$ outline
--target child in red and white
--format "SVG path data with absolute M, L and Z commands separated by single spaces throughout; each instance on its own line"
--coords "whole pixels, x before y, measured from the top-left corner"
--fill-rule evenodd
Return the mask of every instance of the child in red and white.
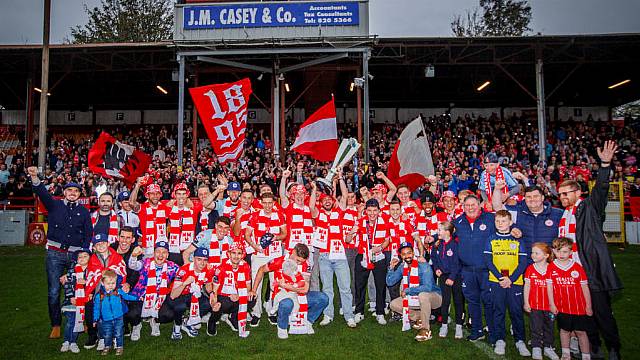
M 278 284 L 277 291 L 273 297 L 273 305 L 270 312 L 272 316 L 277 314 L 280 302 L 285 299 L 290 299 L 293 303 L 293 309 L 291 313 L 293 316 L 299 311 L 298 294 L 299 289 L 305 288 L 305 281 L 302 274 L 298 269 L 298 264 L 292 259 L 287 259 L 282 264 L 282 271 L 274 278 L 276 283 Z
M 591 299 L 586 274 L 582 266 L 572 259 L 572 250 L 573 240 L 563 237 L 553 240 L 553 251 L 555 259 L 549 266 L 547 270 L 547 280 L 550 311 L 555 315 L 560 329 L 560 335 L 562 350 L 562 360 L 571 360 L 570 345 L 571 332 L 574 332 L 578 339 L 583 360 L 590 360 L 590 344 L 586 331 L 592 326 L 591 322 L 593 313 L 591 303 Z
M 532 358 L 540 360 L 543 359 L 543 354 L 550 359 L 555 360 L 559 359 L 553 348 L 554 342 L 554 327 L 553 329 L 554 315 L 549 312 L 549 300 L 546 281 L 549 263 L 552 259 L 552 249 L 548 244 L 541 242 L 537 242 L 532 245 L 531 254 L 533 264 L 529 265 L 525 272 L 524 279 L 524 310 L 530 313 L 531 343 L 532 349 Z

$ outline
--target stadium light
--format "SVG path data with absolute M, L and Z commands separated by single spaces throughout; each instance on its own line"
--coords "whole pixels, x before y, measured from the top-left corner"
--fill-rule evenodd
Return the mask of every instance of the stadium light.
M 38 87 L 34 87 L 34 90 L 40 93 L 42 93 L 42 90 L 39 88 Z M 51 96 L 51 93 L 49 92 L 47 92 L 47 96 Z
M 285 83 L 285 88 L 286 92 L 290 92 L 290 88 L 288 83 Z
M 491 82 L 489 81 L 487 81 L 485 82 L 477 88 L 477 91 L 481 91 L 487 87 Z
M 355 85 L 355 84 L 356 83 L 352 82 L 351 81 L 349 89 L 351 93 L 352 92 L 353 92 Z
M 258 77 L 257 78 L 258 81 L 261 81 L 263 79 L 264 73 L 260 73 Z
M 161 92 L 166 95 L 168 94 L 168 91 L 163 88 L 162 86 L 158 85 L 155 87 Z
M 632 80 L 628 79 L 625 79 L 627 80 L 624 80 L 609 86 L 608 89 L 613 89 L 622 85 L 629 83 Z

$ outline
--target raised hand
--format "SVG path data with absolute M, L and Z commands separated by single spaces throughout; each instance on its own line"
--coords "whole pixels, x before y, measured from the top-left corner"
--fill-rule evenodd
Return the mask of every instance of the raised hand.
M 27 168 L 28 175 L 32 178 L 37 178 L 38 174 L 38 170 L 37 167 L 33 166 Z
M 618 147 L 614 141 L 609 140 L 605 142 L 602 148 L 597 148 L 597 153 L 602 163 L 610 163 L 612 159 L 614 154 Z
M 285 169 L 282 173 L 282 178 L 286 179 L 290 177 L 291 175 L 291 171 L 289 169 Z

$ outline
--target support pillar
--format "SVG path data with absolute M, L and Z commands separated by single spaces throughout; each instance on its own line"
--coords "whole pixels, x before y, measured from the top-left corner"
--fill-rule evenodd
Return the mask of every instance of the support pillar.
M 177 159 L 178 161 L 178 172 L 182 172 L 183 161 L 184 131 L 184 104 L 185 70 L 185 57 L 178 54 L 179 70 L 178 112 L 178 143 L 177 141 L 178 155 Z
M 538 58 L 536 62 L 536 79 L 537 101 L 538 129 L 540 160 L 546 161 L 546 119 L 545 98 L 544 83 L 543 62 L 541 58 Z
M 362 63 L 363 72 L 362 70 L 364 82 L 363 87 L 363 104 L 364 102 L 363 110 L 363 114 L 364 136 L 362 144 L 364 153 L 364 159 L 365 163 L 369 163 L 370 159 L 369 152 L 370 152 L 369 143 L 370 130 L 369 103 L 369 71 L 368 69 L 370 54 L 371 56 L 370 49 L 368 49 L 363 52 L 363 65 Z

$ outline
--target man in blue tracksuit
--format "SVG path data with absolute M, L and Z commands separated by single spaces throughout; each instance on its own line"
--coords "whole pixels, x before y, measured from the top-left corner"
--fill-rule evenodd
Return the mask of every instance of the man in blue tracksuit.
M 545 201 L 543 191 L 539 186 L 529 186 L 525 188 L 525 200 L 519 202 L 515 205 L 504 205 L 505 200 L 502 191 L 504 184 L 502 182 L 497 182 L 492 200 L 492 206 L 495 211 L 506 209 L 511 213 L 514 225 L 513 227 L 519 229 L 522 233 L 522 240 L 525 246 L 528 264 L 533 263 L 530 256 L 532 244 L 536 242 L 544 242 L 550 245 L 558 234 L 558 225 L 563 213 L 560 209 L 552 207 L 550 203 Z
M 73 265 L 77 251 L 89 247 L 92 234 L 92 226 L 89 211 L 77 202 L 81 193 L 81 186 L 75 183 L 69 183 L 64 186 L 64 200 L 55 200 L 38 177 L 38 171 L 36 167 L 30 167 L 26 170 L 32 181 L 33 190 L 48 211 L 48 224 L 46 248 L 46 266 L 48 289 L 48 308 L 52 328 L 49 338 L 59 338 L 61 321 L 60 292 L 61 288 L 60 277 Z
M 472 330 L 467 339 L 471 341 L 476 341 L 484 338 L 481 303 L 484 305 L 485 318 L 489 331 L 490 337 L 493 330 L 493 323 L 492 306 L 489 294 L 488 270 L 485 264 L 483 254 L 489 237 L 495 234 L 494 214 L 482 211 L 479 199 L 474 195 L 469 195 L 463 200 L 464 214 L 455 220 L 454 224 L 459 241 L 458 252 L 461 265 L 462 285 L 463 294 L 468 303 L 469 314 L 472 322 Z

